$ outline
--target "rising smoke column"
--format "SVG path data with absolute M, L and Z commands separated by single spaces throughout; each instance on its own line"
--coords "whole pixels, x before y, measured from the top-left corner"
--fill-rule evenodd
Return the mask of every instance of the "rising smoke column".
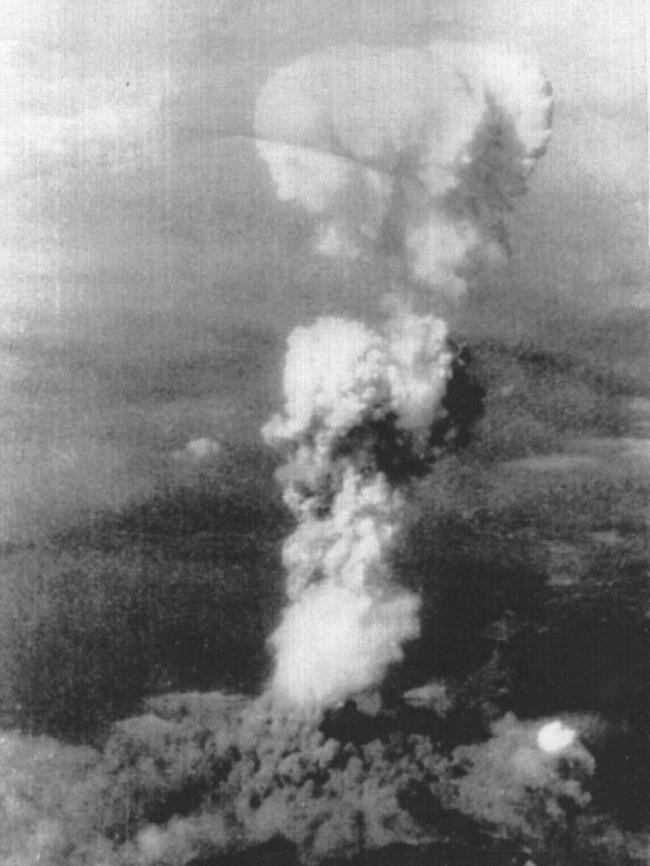
M 424 284 L 435 294 L 462 295 L 471 269 L 504 257 L 508 250 L 505 221 L 511 197 L 524 191 L 525 179 L 548 142 L 551 113 L 551 89 L 542 74 L 526 59 L 495 49 L 444 42 L 420 49 L 345 47 L 307 56 L 276 72 L 258 95 L 255 119 L 258 151 L 268 166 L 279 200 L 300 204 L 314 219 L 316 250 L 329 256 L 384 259 L 408 297 L 411 285 Z M 286 451 L 289 460 L 282 473 L 285 501 L 298 521 L 283 550 L 290 604 L 271 640 L 277 655 L 272 691 L 281 700 L 318 711 L 381 683 L 387 667 L 402 658 L 403 644 L 419 635 L 419 597 L 396 585 L 390 575 L 390 554 L 403 523 L 410 479 L 431 463 L 432 427 L 445 415 L 444 398 L 454 365 L 445 323 L 429 314 L 419 315 L 398 304 L 382 330 L 371 330 L 362 323 L 331 317 L 295 330 L 290 337 L 284 377 L 285 407 L 263 430 L 266 441 Z
M 419 635 L 419 597 L 392 584 L 387 559 L 404 517 L 405 496 L 394 470 L 424 462 L 428 434 L 444 395 L 452 359 L 444 323 L 434 317 L 405 314 L 390 322 L 384 334 L 374 331 L 358 322 L 332 318 L 320 318 L 312 327 L 296 329 L 290 337 L 284 382 L 286 397 L 285 415 L 274 418 L 262 431 L 270 444 L 287 445 L 291 457 L 282 474 L 285 487 L 284 500 L 297 518 L 297 528 L 284 545 L 283 559 L 288 572 L 288 595 L 291 603 L 272 641 L 278 657 L 273 687 L 279 697 L 304 706 L 319 707 L 335 704 L 380 682 L 388 665 L 402 658 L 402 643 Z

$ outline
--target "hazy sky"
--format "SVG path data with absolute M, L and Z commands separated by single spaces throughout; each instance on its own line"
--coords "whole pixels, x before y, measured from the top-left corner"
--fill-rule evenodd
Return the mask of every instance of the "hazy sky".
M 237 413 L 219 394 L 219 327 L 245 322 L 269 323 L 281 331 L 319 311 L 360 310 L 376 291 L 377 274 L 319 259 L 311 250 L 307 220 L 290 205 L 276 203 L 271 184 L 250 140 L 255 96 L 272 70 L 306 52 L 341 42 L 423 44 L 438 36 L 499 43 L 536 53 L 554 85 L 557 103 L 552 144 L 514 215 L 511 278 L 526 311 L 557 290 L 594 310 L 642 304 L 648 283 L 647 166 L 643 8 L 642 0 L 456 0 L 320 0 L 86 0 L 3 0 L 0 12 L 1 188 L 0 249 L 3 420 L 0 424 L 0 536 L 8 537 L 43 514 L 124 502 L 130 495 L 148 490 L 162 467 L 155 455 L 169 453 L 194 436 L 217 435 Z M 503 300 L 496 297 L 490 314 L 498 318 Z M 252 399 L 241 379 L 242 400 Z

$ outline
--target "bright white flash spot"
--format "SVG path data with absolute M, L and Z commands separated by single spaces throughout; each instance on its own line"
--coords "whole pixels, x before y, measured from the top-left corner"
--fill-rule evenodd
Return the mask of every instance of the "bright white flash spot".
M 565 725 L 561 721 L 557 720 L 544 725 L 538 732 L 537 739 L 537 744 L 542 751 L 552 754 L 557 754 L 569 747 L 575 740 L 577 731 Z

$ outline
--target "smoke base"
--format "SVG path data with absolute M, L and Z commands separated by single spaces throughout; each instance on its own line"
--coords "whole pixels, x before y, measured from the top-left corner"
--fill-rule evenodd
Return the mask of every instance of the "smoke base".
M 390 729 L 376 736 L 388 719 L 367 720 L 368 735 L 356 744 L 326 736 L 316 723 L 281 714 L 267 699 L 251 700 L 215 693 L 174 695 L 148 701 L 149 714 L 117 723 L 101 754 L 88 749 L 66 749 L 44 738 L 30 740 L 7 733 L 2 756 L 6 770 L 4 796 L 11 805 L 11 832 L 4 836 L 4 863 L 103 864 L 109 866 L 177 866 L 200 863 L 226 864 L 236 853 L 271 847 L 281 838 L 305 866 L 374 855 L 395 845 L 408 851 L 474 849 L 474 855 L 498 862 L 526 850 L 543 858 L 573 837 L 588 856 L 587 832 L 595 823 L 585 788 L 594 769 L 591 755 L 578 739 L 555 756 L 538 749 L 535 741 L 546 721 L 522 722 L 510 714 L 497 723 L 485 744 L 452 747 L 445 756 L 428 736 Z M 568 720 L 588 736 L 591 722 L 585 716 Z M 431 714 L 431 723 L 444 728 L 444 720 Z M 555 863 L 565 864 L 570 845 Z M 62 781 L 59 788 L 51 785 L 52 774 Z

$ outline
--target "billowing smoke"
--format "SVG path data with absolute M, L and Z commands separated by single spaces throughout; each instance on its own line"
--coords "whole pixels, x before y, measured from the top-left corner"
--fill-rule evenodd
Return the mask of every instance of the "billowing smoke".
M 302 705 L 329 706 L 379 683 L 388 664 L 401 660 L 403 643 L 418 636 L 419 597 L 392 584 L 387 559 L 403 519 L 404 493 L 382 461 L 382 453 L 401 464 L 426 453 L 428 435 L 452 368 L 444 323 L 434 317 L 403 314 L 381 334 L 359 323 L 332 318 L 319 319 L 311 328 L 298 328 L 290 337 L 284 384 L 287 397 L 284 415 L 274 418 L 263 430 L 269 443 L 287 443 L 292 456 L 284 472 L 285 500 L 299 522 L 284 547 L 284 561 L 289 573 L 288 593 L 291 604 L 273 638 L 278 660 L 273 686 L 277 695 Z
M 267 83 L 257 101 L 255 121 L 259 152 L 267 164 L 280 200 L 296 202 L 312 215 L 316 224 L 315 247 L 323 254 L 353 258 L 387 255 L 398 280 L 412 279 L 454 297 L 463 293 L 471 268 L 503 260 L 509 251 L 504 220 L 512 197 L 525 191 L 525 180 L 549 142 L 552 107 L 551 89 L 547 80 L 527 58 L 485 46 L 441 41 L 422 48 L 393 49 L 355 45 L 309 55 L 279 70 Z
M 285 501 L 298 523 L 283 549 L 290 603 L 271 641 L 277 654 L 272 689 L 277 698 L 316 712 L 380 684 L 388 667 L 403 658 L 403 644 L 418 637 L 420 597 L 396 585 L 391 576 L 390 555 L 403 524 L 410 480 L 427 469 L 439 445 L 432 431 L 447 414 L 445 398 L 457 359 L 449 341 L 445 322 L 431 315 L 414 313 L 405 305 L 413 286 L 422 282 L 438 293 L 461 295 L 471 266 L 502 258 L 507 249 L 504 219 L 512 196 L 523 191 L 526 176 L 545 149 L 549 135 L 551 100 L 549 83 L 529 61 L 494 49 L 444 42 L 420 49 L 389 49 L 352 46 L 307 56 L 273 75 L 258 97 L 255 119 L 259 153 L 267 164 L 280 200 L 298 202 L 316 221 L 316 248 L 329 256 L 379 258 L 392 274 L 387 290 L 404 294 L 382 329 L 372 330 L 361 322 L 326 317 L 291 334 L 284 377 L 285 409 L 263 429 L 266 441 L 287 451 L 289 461 L 281 474 Z
M 575 738 L 549 753 L 539 746 L 540 722 L 521 721 L 509 713 L 494 725 L 488 741 L 455 747 L 443 756 L 424 735 L 394 732 L 389 741 L 376 736 L 360 744 L 341 742 L 296 718 L 278 716 L 266 697 L 253 702 L 219 693 L 187 694 L 151 699 L 147 714 L 117 723 L 102 751 L 61 745 L 45 737 L 26 737 L 7 731 L 0 739 L 0 862 L 5 866 L 172 866 L 280 863 L 293 864 L 418 862 L 525 863 L 524 850 L 533 862 L 558 864 L 647 864 L 647 857 L 625 858 L 625 849 L 647 841 L 618 833 L 606 819 L 588 814 L 590 795 L 584 788 L 594 771 L 594 759 L 575 731 L 558 719 L 545 724 L 571 732 Z M 566 857 L 557 843 L 571 837 Z M 588 729 L 590 718 L 571 719 Z M 418 847 L 422 858 L 411 859 Z

